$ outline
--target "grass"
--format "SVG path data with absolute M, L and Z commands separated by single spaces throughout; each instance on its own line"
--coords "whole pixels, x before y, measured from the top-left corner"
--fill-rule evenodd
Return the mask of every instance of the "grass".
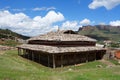
M 21 44 L 13 40 L 9 40 L 1 41 L 0 39 L 0 45 L 9 46 L 16 47 L 14 46 Z
M 119 29 L 117 28 L 112 28 L 109 30 L 101 30 L 97 28 L 99 27 L 93 27 L 93 28 L 85 30 L 82 30 L 77 33 L 83 35 L 88 35 L 92 37 L 93 38 L 97 39 L 98 41 L 102 41 L 103 42 L 105 40 L 109 40 L 117 42 L 120 40 L 120 36 L 119 38 L 120 34 Z
M 102 63 L 98 61 L 91 62 L 82 64 L 77 66 L 69 66 L 62 68 L 53 69 L 46 67 L 34 62 L 28 60 L 21 57 L 17 55 L 17 51 L 16 50 L 12 50 L 10 51 L 6 51 L 4 54 L 0 55 L 0 80 L 119 80 L 120 78 L 120 66 L 109 68 L 105 67 L 108 65 Z M 96 65 L 101 65 L 104 67 L 100 68 L 96 67 Z
M 118 60 L 112 59 L 108 61 L 110 61 L 110 62 L 116 65 L 120 65 L 120 63 L 118 63 Z

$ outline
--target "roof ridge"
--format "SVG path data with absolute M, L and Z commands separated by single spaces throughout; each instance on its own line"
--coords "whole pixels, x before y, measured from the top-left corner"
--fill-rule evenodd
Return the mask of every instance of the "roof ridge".
M 77 34 L 74 34 L 72 30 L 60 30 L 62 31 L 58 31 L 54 32 L 52 31 L 45 34 L 34 37 L 33 37 L 28 40 L 49 40 L 52 41 L 50 40 L 56 41 L 54 40 L 68 41 L 96 41 L 96 40 L 86 36 Z M 73 33 L 73 34 L 72 35 L 72 33 Z

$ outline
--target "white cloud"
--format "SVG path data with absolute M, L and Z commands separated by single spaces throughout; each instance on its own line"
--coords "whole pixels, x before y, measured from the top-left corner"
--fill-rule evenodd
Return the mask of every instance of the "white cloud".
M 71 30 L 69 29 L 77 31 L 80 28 L 78 27 L 82 27 L 82 25 L 87 25 L 91 23 L 92 22 L 88 19 L 86 19 L 86 18 L 81 21 L 66 21 L 61 24 L 63 25 L 59 24 L 59 26 L 54 24 L 56 24 L 56 23 L 64 20 L 65 19 L 62 13 L 53 11 L 49 11 L 44 17 L 40 16 L 36 16 L 32 18 L 31 18 L 25 14 L 23 13 L 17 13 L 13 14 L 6 10 L 4 11 L 0 11 L 0 28 L 8 29 L 12 29 L 11 30 L 21 34 L 31 36 L 35 36 L 41 34 L 43 34 L 50 31 L 54 31 L 58 29 L 58 27 L 62 30 Z
M 46 11 L 55 10 L 56 8 L 52 6 L 50 7 L 38 7 L 30 9 L 28 8 L 29 9 L 23 8 L 12 8 L 8 6 L 1 8 L 0 11 L 9 10 L 16 12 L 31 11 L 31 10 L 34 11 Z
M 20 9 L 16 8 L 15 9 L 11 9 L 11 10 L 21 12 L 27 10 L 24 8 Z
M 63 23 L 61 27 L 62 30 L 72 30 L 76 31 L 82 26 L 76 21 L 67 21 Z
M 95 9 L 103 6 L 104 7 L 108 10 L 109 10 L 120 4 L 120 0 L 93 0 L 93 2 L 89 4 L 88 8 L 89 7 L 91 9 Z
M 55 10 L 57 8 L 53 7 L 38 7 L 31 9 L 34 11 L 44 11 L 45 10 L 46 11 L 51 10 Z
M 6 6 L 6 7 L 0 9 L 0 11 L 11 10 L 12 11 L 16 11 L 14 12 L 18 11 L 16 12 L 22 12 L 27 10 L 29 9 L 23 8 L 11 8 L 10 6 Z
M 92 22 L 88 19 L 86 18 L 81 21 L 80 22 L 81 25 L 88 25 Z
M 8 6 L 5 7 L 0 9 L 1 10 L 7 10 L 11 8 Z
M 7 28 L 19 33 L 25 35 L 34 36 L 36 35 L 45 33 L 52 30 L 56 30 L 57 28 L 57 27 L 53 25 L 53 24 L 57 22 L 65 20 L 64 19 L 64 18 L 63 14 L 59 13 L 61 12 L 49 11 L 46 16 L 42 17 L 43 16 L 35 16 L 34 18 L 30 18 L 30 17 L 23 13 L 19 13 L 13 14 L 8 11 L 0 11 L 0 28 Z
M 112 21 L 111 20 L 110 25 L 115 26 L 120 26 L 120 20 L 115 20 L 117 21 Z

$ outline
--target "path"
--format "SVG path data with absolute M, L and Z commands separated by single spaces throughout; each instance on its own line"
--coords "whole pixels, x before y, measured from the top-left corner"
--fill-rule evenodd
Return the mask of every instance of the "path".
M 109 61 L 103 59 L 99 61 L 107 65 L 108 66 L 114 67 L 117 66 Z
M 0 55 L 4 54 L 5 51 L 0 51 Z

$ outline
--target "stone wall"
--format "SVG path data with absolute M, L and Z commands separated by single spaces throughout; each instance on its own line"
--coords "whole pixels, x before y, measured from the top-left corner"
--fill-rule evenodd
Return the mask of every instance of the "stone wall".
M 8 50 L 12 50 L 16 48 L 13 47 L 5 46 L 0 45 L 0 51 Z

